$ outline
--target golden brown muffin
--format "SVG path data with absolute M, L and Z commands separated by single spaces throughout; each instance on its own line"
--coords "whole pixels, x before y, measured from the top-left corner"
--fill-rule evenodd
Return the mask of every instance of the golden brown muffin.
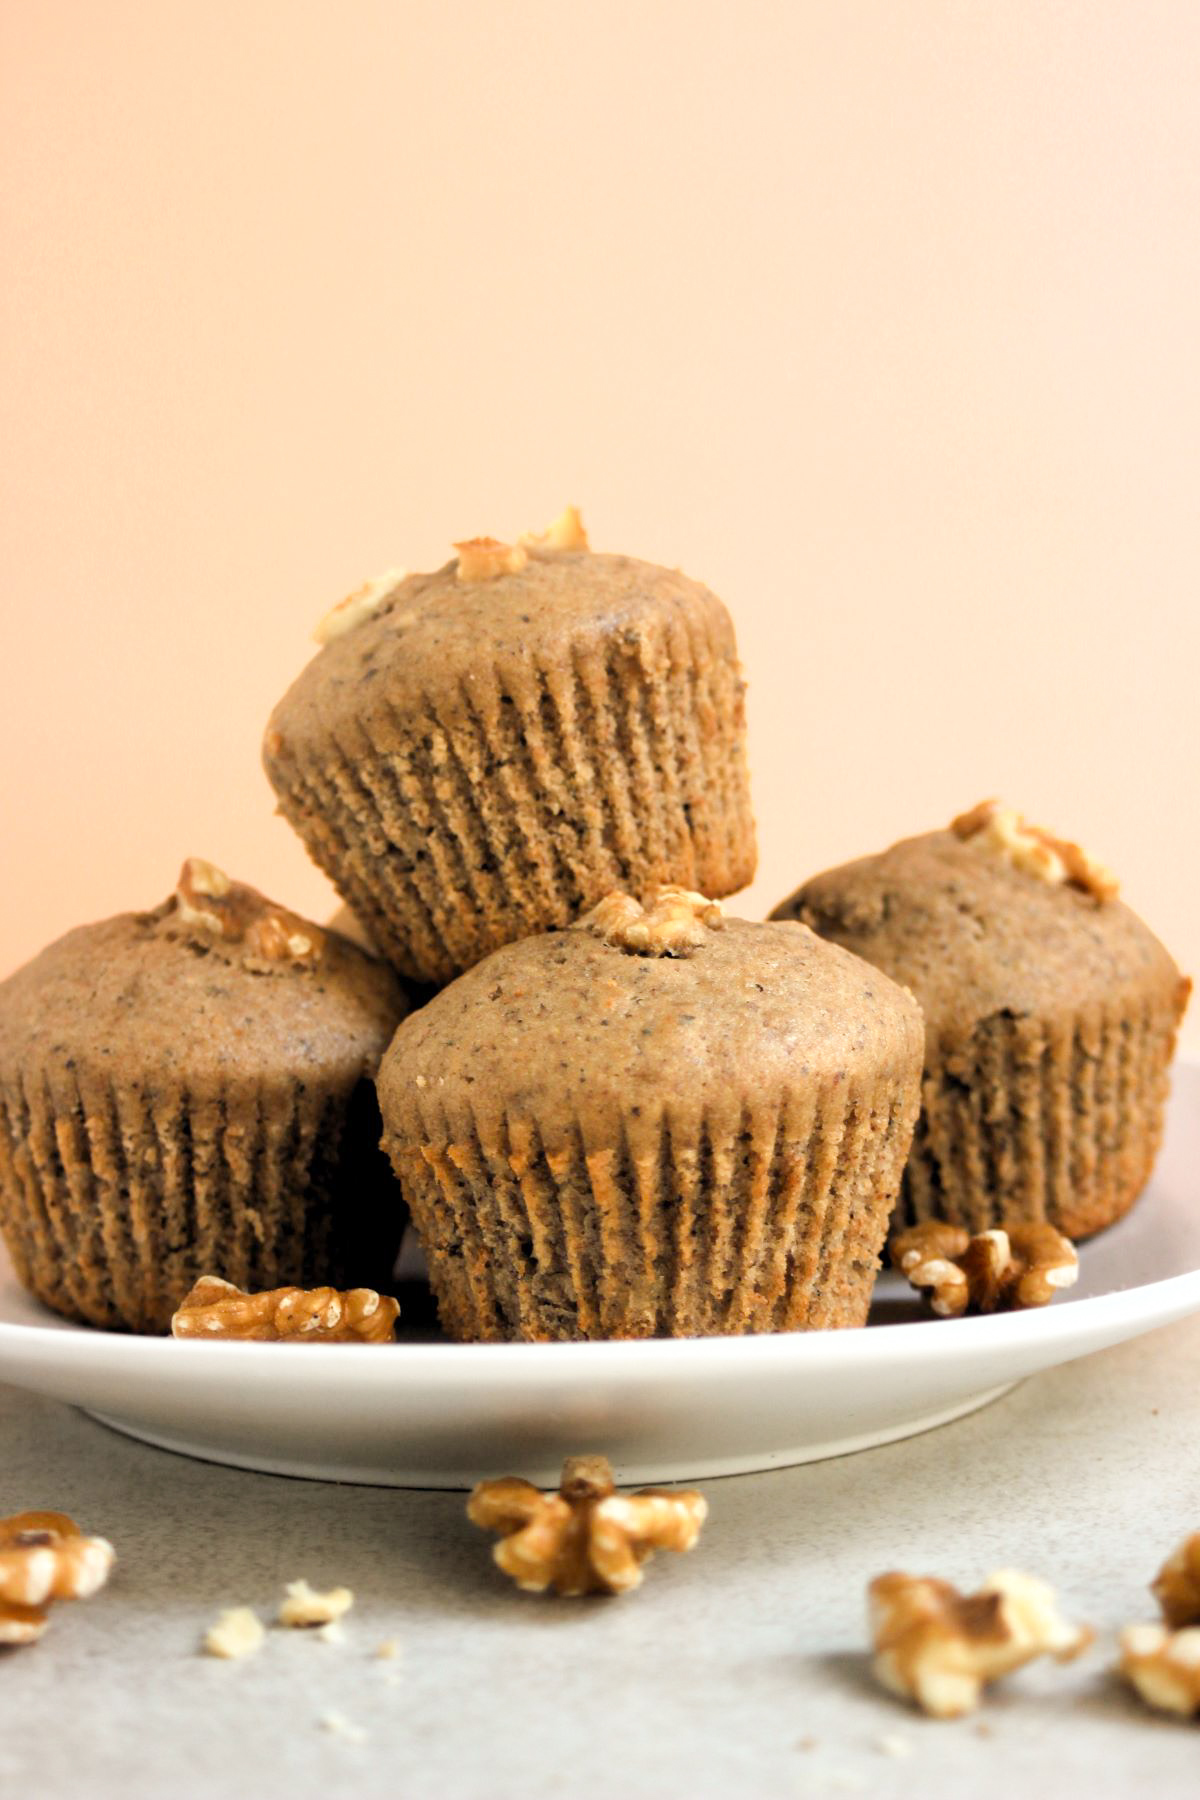
M 403 1023 L 381 1067 L 378 1085 L 385 1140 L 422 1239 L 444 1329 L 458 1339 L 560 1339 L 708 1335 L 862 1325 L 919 1104 L 922 1025 L 916 1002 L 869 966 L 795 927 L 726 919 L 704 898 L 667 888 L 642 907 L 626 895 L 610 895 L 570 930 L 526 939 L 493 953 Z
M 0 985 L 0 1226 L 20 1279 L 41 1301 L 69 1317 L 111 1328 L 157 1333 L 201 1274 L 220 1275 L 246 1288 L 387 1281 L 403 1227 L 402 1203 L 378 1146 L 378 1115 L 369 1078 L 407 1004 L 391 970 L 338 937 L 296 917 L 197 859 L 188 860 L 173 897 L 153 912 L 125 915 L 73 930 Z
M 1011 810 L 989 802 L 956 820 L 953 828 L 901 841 L 884 853 L 847 864 L 808 881 L 771 916 L 798 919 L 913 990 L 926 1016 L 923 1108 L 902 1190 L 897 1226 L 939 1217 L 974 1231 L 1044 1219 L 1073 1239 L 1089 1235 L 1123 1215 L 1146 1184 L 1160 1140 L 1169 1062 L 1190 986 L 1148 928 L 1116 898 L 1113 879 L 1075 846 L 1026 824 Z
M 381 577 L 335 609 L 318 633 L 325 644 L 273 712 L 263 758 L 282 810 L 386 957 L 408 979 L 440 985 L 507 941 L 568 923 L 615 884 L 639 891 L 657 882 L 676 882 L 724 896 L 748 883 L 756 865 L 744 741 L 744 688 L 730 615 L 710 591 L 676 571 L 588 550 L 577 514 L 570 510 L 547 534 L 514 547 L 476 539 L 435 574 Z

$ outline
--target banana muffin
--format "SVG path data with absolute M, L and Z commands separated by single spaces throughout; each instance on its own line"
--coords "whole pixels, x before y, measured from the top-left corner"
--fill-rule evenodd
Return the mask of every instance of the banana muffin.
M 387 1283 L 403 1226 L 402 1202 L 378 1145 L 378 1114 L 370 1078 L 407 1004 L 392 970 L 335 935 L 297 917 L 198 859 L 188 859 L 173 897 L 152 912 L 127 914 L 73 930 L 0 985 L 0 1227 L 21 1282 L 44 1303 L 71 1318 L 109 1328 L 158 1333 L 200 1275 L 217 1275 L 248 1289 L 332 1283 L 341 1286 Z
M 897 1226 L 938 1218 L 977 1231 L 1043 1219 L 1074 1239 L 1111 1224 L 1131 1206 L 1149 1177 L 1161 1135 L 1170 1059 L 1190 986 L 1151 931 L 1118 899 L 1113 877 L 1077 846 L 1029 824 L 1011 809 L 989 800 L 955 820 L 949 829 L 912 838 L 809 880 L 771 916 L 801 921 L 912 989 L 926 1014 L 923 1108 L 902 1190 Z
M 730 615 L 715 594 L 680 573 L 623 556 L 592 553 L 576 510 L 568 509 L 548 531 L 510 546 L 485 538 L 459 544 L 457 557 L 432 574 L 384 575 L 338 605 L 317 630 L 322 647 L 274 711 L 265 737 L 263 761 L 284 813 L 388 960 L 407 979 L 441 985 L 507 941 L 566 924 L 613 887 L 676 882 L 724 896 L 749 883 L 756 865 L 745 750 L 744 688 Z
M 403 1023 L 380 1068 L 379 1091 L 385 1141 L 424 1247 L 444 1329 L 464 1340 L 634 1338 L 780 1331 L 862 1325 L 918 1109 L 923 1026 L 913 998 L 855 957 L 794 926 L 723 919 L 719 907 L 698 894 L 665 887 L 640 904 L 625 894 L 609 894 L 571 929 L 524 939 L 494 952 Z

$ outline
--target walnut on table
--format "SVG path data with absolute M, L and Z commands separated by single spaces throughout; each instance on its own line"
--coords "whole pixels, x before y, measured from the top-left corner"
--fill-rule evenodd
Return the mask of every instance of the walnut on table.
M 1155 1623 L 1129 1626 L 1120 1635 L 1120 1671 L 1148 1705 L 1156 1709 L 1188 1717 L 1200 1714 L 1200 1627 L 1192 1626 L 1173 1631 L 1165 1625 Z
M 1080 1654 L 1092 1640 L 1092 1633 L 1065 1620 L 1058 1610 L 1053 1590 L 1045 1583 L 1020 1571 L 1004 1570 L 991 1575 L 978 1592 L 965 1596 L 944 1580 L 892 1572 L 873 1579 L 867 1591 L 874 1652 L 873 1669 L 881 1684 L 901 1697 L 912 1699 L 931 1717 L 955 1717 L 974 1709 L 984 1686 L 1046 1653 L 1063 1662 Z
M 116 1557 L 112 1546 L 105 1538 L 84 1536 L 73 1520 L 63 1513 L 29 1511 L 0 1520 L 0 1644 L 18 1645 L 33 1642 L 42 1635 L 48 1622 L 47 1609 L 52 1601 L 89 1598 L 105 1584 Z
M 648 1489 L 626 1497 L 615 1493 L 611 1466 L 603 1456 L 587 1455 L 565 1459 L 559 1491 L 548 1495 L 521 1478 L 509 1477 L 479 1483 L 470 1497 L 466 1513 L 474 1524 L 502 1535 L 492 1554 L 498 1566 L 526 1591 L 543 1592 L 551 1587 L 566 1597 L 602 1592 L 621 1594 L 641 1584 L 643 1564 L 657 1548 L 685 1552 L 695 1545 L 708 1510 L 703 1496 L 692 1490 Z
M 396 1300 L 365 1288 L 339 1291 L 327 1286 L 311 1289 L 288 1287 L 248 1294 L 220 1277 L 202 1276 L 181 1303 L 171 1321 L 172 1334 L 178 1338 L 214 1338 L 262 1341 L 392 1343 L 399 1306 Z
M 1158 1601 L 1165 1621 L 1173 1629 L 1200 1624 L 1200 1531 L 1187 1538 L 1166 1561 L 1151 1585 L 1151 1589 Z
M 1031 1308 L 1047 1304 L 1058 1292 L 1078 1281 L 1078 1256 L 1071 1241 L 1046 1223 L 1021 1224 L 971 1235 L 964 1228 L 939 1221 L 926 1221 L 898 1234 L 891 1244 L 891 1260 L 915 1288 L 928 1296 L 932 1310 L 940 1316 L 955 1317 L 969 1310 L 980 1313 Z
M 719 903 L 676 885 L 660 885 L 649 890 L 643 903 L 618 889 L 609 893 L 575 922 L 574 929 L 586 930 L 614 947 L 640 954 L 659 956 L 686 956 L 706 942 L 709 931 L 721 928 L 724 919 Z

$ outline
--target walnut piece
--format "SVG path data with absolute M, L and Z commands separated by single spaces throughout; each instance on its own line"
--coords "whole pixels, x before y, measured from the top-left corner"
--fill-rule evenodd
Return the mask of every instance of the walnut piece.
M 1188 1537 L 1166 1561 L 1151 1586 L 1167 1624 L 1174 1629 L 1192 1625 L 1200 1625 L 1200 1531 Z
M 992 1574 L 977 1593 L 965 1597 L 948 1582 L 893 1572 L 874 1578 L 867 1591 L 874 1652 L 873 1670 L 882 1685 L 899 1696 L 912 1699 L 931 1717 L 955 1717 L 974 1709 L 985 1685 L 1045 1653 L 1065 1662 L 1080 1654 L 1092 1640 L 1091 1631 L 1069 1624 L 1058 1611 L 1054 1593 L 1046 1583 L 1013 1569 Z
M 1015 809 L 992 798 L 953 819 L 950 829 L 961 839 L 1052 885 L 1073 884 L 1102 902 L 1114 899 L 1120 886 L 1111 872 L 1075 843 L 1057 837 L 1028 821 Z
M 225 944 L 240 945 L 250 957 L 278 965 L 287 962 L 311 968 L 319 962 L 325 947 L 325 934 L 320 928 L 266 899 L 259 891 L 245 884 L 233 881 L 214 864 L 191 856 L 182 866 L 174 896 L 174 910 L 169 919 L 186 927 L 203 942 L 214 939 Z
M 171 1319 L 172 1335 L 178 1338 L 218 1338 L 263 1341 L 391 1343 L 399 1310 L 398 1302 L 365 1287 L 341 1292 L 330 1287 L 310 1289 L 287 1287 L 247 1294 L 221 1278 L 212 1275 L 200 1277 Z
M 399 569 L 390 569 L 383 574 L 365 582 L 326 613 L 314 628 L 313 639 L 323 646 L 347 632 L 374 614 L 405 577 L 406 571 Z
M 580 511 L 575 505 L 568 505 L 546 529 L 540 532 L 523 532 L 518 541 L 520 545 L 535 551 L 539 549 L 556 550 L 587 551 L 590 547 Z
M 558 1493 L 546 1494 L 516 1476 L 481 1482 L 473 1491 L 466 1511 L 471 1522 L 502 1535 L 493 1552 L 495 1563 L 525 1591 L 542 1592 L 551 1587 L 566 1597 L 601 1592 L 621 1594 L 642 1583 L 642 1565 L 657 1548 L 685 1552 L 694 1546 L 707 1513 L 707 1503 L 699 1493 L 688 1490 L 648 1489 L 627 1497 L 615 1494 L 611 1467 L 604 1456 L 588 1455 L 566 1459 Z
M 963 1228 L 939 1221 L 926 1221 L 897 1235 L 890 1248 L 893 1265 L 904 1273 L 912 1286 L 929 1297 L 932 1310 L 941 1317 L 958 1317 L 969 1310 L 978 1313 L 1045 1306 L 1060 1291 L 1078 1281 L 1078 1257 L 1072 1242 L 1047 1224 L 1038 1222 L 991 1230 L 972 1236 Z
M 202 1639 L 202 1647 L 205 1652 L 216 1657 L 229 1660 L 239 1659 L 259 1651 L 265 1636 L 263 1624 L 253 1610 L 247 1607 L 224 1609 Z
M 453 547 L 458 551 L 457 579 L 465 583 L 489 581 L 506 574 L 515 574 L 525 567 L 529 554 L 521 544 L 510 545 L 491 537 L 478 537 L 473 539 L 456 542 Z
M 1158 1623 L 1129 1626 L 1120 1635 L 1120 1670 L 1149 1706 L 1187 1717 L 1200 1713 L 1200 1627 L 1194 1626 L 1174 1631 Z
M 29 1511 L 0 1520 L 0 1644 L 22 1644 L 35 1641 L 47 1627 L 47 1609 L 54 1600 L 89 1599 L 105 1585 L 115 1560 L 114 1548 L 105 1538 L 84 1536 L 71 1517 L 57 1512 Z
M 344 1616 L 354 1604 L 354 1592 L 346 1587 L 338 1587 L 323 1593 L 314 1590 L 305 1579 L 288 1582 L 277 1617 L 281 1625 L 294 1628 L 324 1627 L 332 1624 Z
M 640 954 L 660 956 L 686 956 L 706 942 L 709 930 L 720 929 L 724 919 L 719 904 L 701 895 L 676 886 L 666 885 L 650 889 L 642 905 L 630 895 L 614 889 L 574 923 L 574 929 L 586 929 L 609 945 Z

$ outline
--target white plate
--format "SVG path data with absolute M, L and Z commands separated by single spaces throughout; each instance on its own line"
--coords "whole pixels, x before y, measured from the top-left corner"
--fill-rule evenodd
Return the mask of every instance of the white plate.
M 548 1345 L 457 1345 L 440 1342 L 402 1342 L 394 1348 L 175 1341 L 115 1336 L 60 1321 L 24 1294 L 0 1251 L 0 1379 L 84 1407 L 118 1429 L 180 1453 L 276 1473 L 396 1486 L 463 1487 L 488 1474 L 514 1471 L 552 1485 L 564 1454 L 604 1450 L 625 1482 L 663 1481 L 735 1473 L 833 1456 L 924 1431 L 983 1405 L 1024 1377 L 1200 1311 L 1200 1062 L 1177 1066 L 1164 1147 L 1151 1187 L 1128 1218 L 1082 1250 L 1079 1286 L 1043 1310 L 950 1321 L 923 1319 L 898 1277 L 882 1278 L 868 1329 L 760 1337 Z

